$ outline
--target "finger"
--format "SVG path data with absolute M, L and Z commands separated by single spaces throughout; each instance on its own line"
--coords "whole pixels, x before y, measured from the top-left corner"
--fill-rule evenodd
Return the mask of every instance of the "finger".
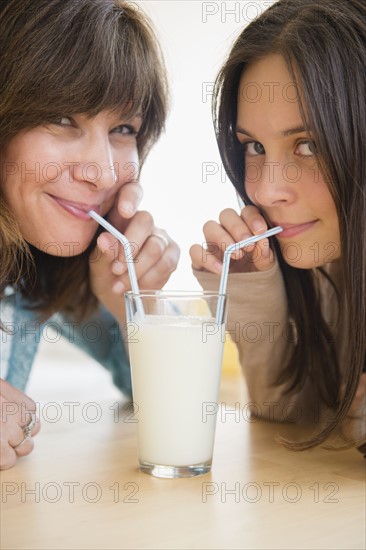
M 222 261 L 218 260 L 216 256 L 211 254 L 201 246 L 195 243 L 190 249 L 190 254 L 192 262 L 192 269 L 201 271 L 203 270 L 217 274 L 221 274 L 222 268 Z
M 141 277 L 148 271 L 155 266 L 162 256 L 167 248 L 167 247 L 163 240 L 150 235 L 146 240 L 138 255 L 136 259 L 135 265 L 136 275 L 140 283 Z
M 18 457 L 16 453 L 12 447 L 7 443 L 5 445 L 5 441 L 1 441 L 0 450 L 0 470 L 4 470 L 8 469 L 12 467 L 16 464 Z
M 122 261 L 125 262 L 124 251 L 119 242 L 114 236 L 107 232 L 102 232 L 97 239 L 97 251 L 91 256 L 89 260 L 92 265 L 94 273 L 103 277 L 103 275 L 108 276 L 109 272 L 115 264 Z
M 242 209 L 241 213 L 241 217 L 247 226 L 251 234 L 256 235 L 263 233 L 268 230 L 268 225 L 265 219 L 260 212 L 256 206 L 249 205 Z
M 24 422 L 24 415 L 36 412 L 36 403 L 29 397 L 21 391 L 16 388 L 4 380 L 0 378 L 0 392 L 4 399 L 8 402 L 14 405 L 13 409 L 23 415 L 23 424 Z M 6 412 L 11 415 L 9 406 L 6 411 L 3 410 L 1 411 L 2 415 Z
M 220 218 L 221 225 L 211 220 L 204 225 L 204 233 L 207 241 L 210 245 L 207 250 L 195 247 L 191 249 L 191 254 L 193 262 L 192 267 L 195 269 L 205 269 L 210 272 L 217 273 L 221 271 L 219 266 L 209 255 L 213 255 L 216 260 L 222 261 L 224 251 L 228 246 L 252 236 L 253 234 L 251 230 L 241 217 L 233 209 L 226 209 L 221 213 Z M 257 243 L 244 247 L 237 251 L 231 254 L 230 272 L 246 272 L 269 269 L 273 265 L 274 259 L 274 254 L 269 245 L 268 239 L 263 239 Z M 253 211 L 248 213 L 248 218 L 259 211 L 253 207 Z
M 12 446 L 17 445 L 20 441 L 23 431 L 23 427 L 32 423 L 34 434 L 38 432 L 40 428 L 39 421 L 37 426 L 35 425 L 36 417 L 36 404 L 27 396 L 9 384 L 2 381 L 2 392 L 0 396 L 1 418 L 1 439 L 6 445 L 10 442 Z M 12 401 L 7 400 L 4 396 L 5 392 Z
M 131 245 L 132 251 L 132 257 L 137 258 L 141 252 L 148 238 L 152 235 L 154 226 L 154 222 L 153 218 L 149 212 L 145 211 L 138 211 L 135 215 L 129 224 L 126 230 L 125 235 L 129 241 Z
M 252 270 L 263 271 L 268 270 L 273 265 L 274 261 L 274 253 L 270 245 L 268 238 L 259 240 L 254 246 L 254 250 L 251 252 L 249 259 L 247 256 L 247 261 L 251 263 Z
M 34 441 L 32 437 L 27 437 L 24 441 L 24 435 L 23 438 L 19 441 L 18 445 L 14 446 L 13 449 L 17 456 L 20 457 L 26 456 L 30 454 L 34 449 Z
M 142 275 L 153 267 L 157 263 L 167 247 L 165 241 L 151 234 L 145 241 L 145 244 L 141 247 L 136 244 L 138 243 L 132 243 L 135 254 L 139 252 L 134 260 L 134 268 L 138 281 Z M 127 267 L 127 262 L 125 259 L 123 263 L 119 261 L 114 261 L 111 270 L 112 274 L 111 281 L 111 287 L 113 294 L 120 295 L 131 289 L 129 274 Z
M 219 219 L 220 223 L 225 229 L 233 238 L 233 244 L 247 239 L 253 235 L 251 231 L 240 215 L 237 214 L 235 210 L 231 209 L 226 209 L 221 212 Z M 241 259 L 244 255 L 245 252 L 250 252 L 254 250 L 255 245 L 248 245 L 245 250 L 241 249 L 231 254 L 231 259 L 236 260 Z
M 167 232 L 163 229 L 154 226 L 151 234 L 148 238 L 155 238 L 160 239 L 164 244 L 166 249 L 171 243 L 173 243 L 172 239 L 170 238 Z
M 236 242 L 240 241 L 247 237 L 252 236 L 252 232 L 243 219 L 235 210 L 229 208 L 224 210 L 220 214 L 219 219 L 220 223 L 225 229 L 232 237 L 235 243 Z
M 90 281 L 92 290 L 96 296 L 100 296 L 105 290 L 111 288 L 113 280 L 113 273 L 117 265 L 117 272 L 119 265 L 120 273 L 124 271 L 125 262 L 119 262 L 119 242 L 113 236 L 106 232 L 104 232 L 97 238 L 97 246 L 89 258 L 89 265 L 91 276 Z
M 94 276 L 93 279 L 98 281 L 98 286 L 107 284 L 114 294 L 120 295 L 130 289 L 130 283 L 128 269 L 128 262 L 125 256 L 124 249 L 117 239 L 108 233 L 103 233 L 98 237 L 97 244 L 100 254 L 90 261 Z M 138 242 L 130 242 L 136 275 L 138 279 L 151 265 L 157 262 L 166 247 L 165 242 L 161 239 L 152 235 L 148 236 L 148 232 L 147 228 L 140 230 L 145 224 L 137 224 L 138 231 L 131 230 L 137 238 Z M 152 242 L 149 247 L 150 253 L 138 258 L 136 258 L 142 248 L 141 241 L 145 241 L 145 246 L 148 240 Z M 146 267 L 146 257 L 149 261 L 149 265 Z M 91 287 L 94 291 L 97 289 Z
M 140 253 L 136 259 L 135 265 L 135 269 L 140 288 L 151 289 L 157 288 L 163 281 L 166 282 L 172 272 L 176 269 L 180 253 L 179 248 L 172 240 L 167 247 L 165 242 L 161 239 L 151 235 L 146 241 Z M 125 289 L 131 285 L 127 274 L 120 279 Z
M 141 185 L 136 181 L 125 184 L 122 186 L 114 205 L 108 217 L 109 221 L 114 225 L 119 223 L 119 218 L 130 219 L 134 216 L 143 197 L 143 191 Z
M 96 266 L 100 275 L 108 266 L 112 271 L 115 275 L 120 275 L 127 272 L 127 261 L 124 247 L 117 238 L 107 232 L 103 232 L 98 238 L 97 245 L 102 255 L 100 264 Z M 126 238 L 130 244 L 130 257 L 136 258 L 148 238 L 151 234 L 154 223 L 151 214 L 145 211 L 140 211 L 131 219 L 124 233 Z
M 40 430 L 40 422 L 36 418 L 32 416 L 30 420 L 25 424 L 21 426 L 14 421 L 3 421 L 2 428 L 6 434 L 5 439 L 7 439 L 7 443 L 18 453 L 22 456 L 29 453 L 33 447 L 33 443 L 28 445 L 28 440 L 36 436 Z M 29 434 L 27 428 L 30 424 L 32 422 L 32 428 Z
M 39 432 L 41 429 L 41 423 L 39 419 L 40 418 L 35 417 L 35 422 L 32 428 L 31 433 L 31 437 L 35 437 Z
M 237 242 L 226 228 L 220 224 L 216 222 L 212 221 L 207 221 L 204 225 L 203 229 L 206 240 L 206 246 L 203 247 L 207 249 L 208 254 L 213 255 L 218 261 L 222 262 L 223 260 L 224 252 L 227 247 Z M 233 258 L 239 258 L 243 257 L 243 252 L 240 250 L 232 255 Z
M 273 265 L 275 256 L 268 239 L 264 239 L 256 242 L 252 255 L 252 261 L 255 269 L 260 271 L 269 269 Z M 253 235 L 259 235 L 265 232 L 269 229 L 267 222 L 256 206 L 248 205 L 241 211 L 241 216 Z
M 94 275 L 98 278 L 99 283 L 108 281 L 112 273 L 113 274 L 119 276 L 127 271 L 127 261 L 124 247 L 117 238 L 107 232 L 102 232 L 97 239 L 97 251 L 92 254 L 89 259 L 89 263 Z M 137 244 L 131 242 L 132 256 L 133 257 L 138 253 Z
M 159 289 L 163 287 L 177 267 L 180 255 L 179 247 L 173 242 L 171 242 L 168 247 L 166 247 L 157 262 L 153 264 L 150 268 L 145 271 L 139 280 L 140 287 L 143 289 Z

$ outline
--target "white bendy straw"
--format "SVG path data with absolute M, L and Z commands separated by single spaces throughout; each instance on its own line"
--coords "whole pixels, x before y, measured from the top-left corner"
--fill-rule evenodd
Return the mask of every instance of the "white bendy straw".
M 96 221 L 115 237 L 120 241 L 124 249 L 131 286 L 133 293 L 138 296 L 140 293 L 135 270 L 134 265 L 133 252 L 133 248 L 127 238 L 106 220 L 94 211 L 90 210 L 87 214 Z M 137 309 L 141 317 L 143 318 L 145 314 L 144 313 L 143 305 L 140 299 L 136 296 L 136 303 Z
M 224 253 L 223 267 L 220 281 L 218 306 L 216 320 L 217 325 L 222 324 L 223 314 L 223 298 L 226 291 L 229 267 L 231 256 L 232 253 L 240 249 L 245 247 L 283 231 L 283 227 L 278 226 L 269 230 L 262 234 L 253 236 L 237 243 L 235 243 L 227 247 Z

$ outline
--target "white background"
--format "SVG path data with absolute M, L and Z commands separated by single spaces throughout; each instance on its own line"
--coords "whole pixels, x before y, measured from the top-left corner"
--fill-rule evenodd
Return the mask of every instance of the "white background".
M 151 152 L 143 169 L 141 180 L 144 190 L 144 198 L 140 208 L 148 210 L 153 214 L 157 225 L 166 229 L 181 248 L 181 258 L 177 269 L 165 287 L 171 289 L 198 289 L 198 284 L 191 272 L 189 249 L 193 243 L 204 243 L 202 228 L 205 221 L 218 218 L 220 211 L 228 206 L 238 209 L 234 188 L 223 171 L 217 148 L 212 122 L 210 90 L 217 74 L 235 39 L 246 25 L 272 4 L 273 0 L 249 0 L 238 2 L 204 2 L 196 0 L 141 0 L 133 3 L 144 10 L 151 19 L 163 51 L 167 67 L 171 93 L 171 106 L 165 134 Z

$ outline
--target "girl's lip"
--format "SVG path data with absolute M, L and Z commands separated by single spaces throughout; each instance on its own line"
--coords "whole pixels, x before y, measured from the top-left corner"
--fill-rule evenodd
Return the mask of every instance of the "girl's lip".
M 272 225 L 276 226 L 278 225 L 283 227 L 283 231 L 277 235 L 277 238 L 288 238 L 293 237 L 301 233 L 310 229 L 316 224 L 318 220 L 313 221 L 300 224 L 292 224 L 276 222 Z
M 49 195 L 56 203 L 69 213 L 78 218 L 87 221 L 92 221 L 92 218 L 88 214 L 89 211 L 92 210 L 99 214 L 100 212 L 100 205 L 91 204 L 79 203 L 67 200 L 53 195 Z

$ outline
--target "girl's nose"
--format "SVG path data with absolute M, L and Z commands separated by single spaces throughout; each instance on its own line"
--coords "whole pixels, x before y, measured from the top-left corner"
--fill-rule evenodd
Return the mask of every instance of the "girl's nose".
M 260 173 L 256 182 L 254 195 L 256 202 L 262 206 L 268 207 L 282 203 L 289 204 L 293 202 L 295 198 L 295 191 L 289 176 L 290 167 L 288 165 L 278 162 L 272 162 L 266 161 L 260 168 Z

